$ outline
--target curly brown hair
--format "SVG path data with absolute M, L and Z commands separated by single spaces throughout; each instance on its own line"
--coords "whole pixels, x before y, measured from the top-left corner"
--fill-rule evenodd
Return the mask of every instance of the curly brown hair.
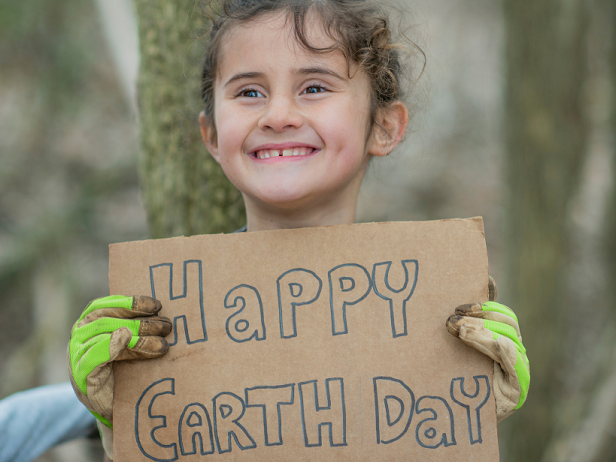
M 249 22 L 268 14 L 286 13 L 287 20 L 292 26 L 296 41 L 309 52 L 319 53 L 342 52 L 349 65 L 349 77 L 352 77 L 352 62 L 368 74 L 371 84 L 371 117 L 370 124 L 373 128 L 377 109 L 387 107 L 390 102 L 402 99 L 401 76 L 402 68 L 399 52 L 410 48 L 393 42 L 389 24 L 388 12 L 375 0 L 213 0 L 202 2 L 203 11 L 211 23 L 209 45 L 205 55 L 202 77 L 201 91 L 206 119 L 213 125 L 214 115 L 214 86 L 220 59 L 220 49 L 225 34 L 231 27 Z M 310 44 L 307 37 L 306 20 L 310 13 L 320 20 L 327 35 L 334 43 L 330 46 L 323 49 Z M 423 56 L 423 65 L 425 68 L 425 53 L 411 41 L 412 47 Z

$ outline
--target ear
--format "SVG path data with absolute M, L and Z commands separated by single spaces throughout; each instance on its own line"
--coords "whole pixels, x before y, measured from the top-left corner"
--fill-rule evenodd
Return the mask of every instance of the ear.
M 408 111 L 406 106 L 400 101 L 393 101 L 388 107 L 379 109 L 375 121 L 375 125 L 369 143 L 368 153 L 375 156 L 386 156 L 396 147 L 403 138 L 408 122 Z
M 213 124 L 209 123 L 204 111 L 199 114 L 199 120 L 200 128 L 203 140 L 207 149 L 217 162 L 220 163 L 218 151 L 217 137 L 215 128 Z

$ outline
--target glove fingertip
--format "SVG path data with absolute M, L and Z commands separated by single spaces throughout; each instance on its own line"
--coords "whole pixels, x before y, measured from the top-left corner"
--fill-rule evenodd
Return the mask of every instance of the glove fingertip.
M 137 295 L 133 297 L 133 303 L 132 310 L 137 311 L 152 314 L 158 313 L 162 309 L 162 305 L 160 301 L 151 297 L 141 295 Z
M 459 337 L 459 333 L 461 321 L 462 321 L 462 317 L 458 315 L 452 315 L 447 319 L 446 323 L 446 327 L 449 333 L 455 337 Z
M 152 337 L 143 337 L 140 339 L 141 345 L 137 342 L 136 349 L 138 346 L 140 350 L 149 354 L 161 356 L 167 353 L 169 349 L 169 345 L 167 340 L 163 337 L 154 336 Z
M 498 293 L 496 283 L 494 279 L 490 276 L 489 275 L 488 290 L 488 295 L 489 301 L 496 301 Z
M 455 314 L 463 316 L 479 316 L 482 312 L 482 307 L 480 303 L 470 303 L 469 304 L 459 305 L 455 310 Z

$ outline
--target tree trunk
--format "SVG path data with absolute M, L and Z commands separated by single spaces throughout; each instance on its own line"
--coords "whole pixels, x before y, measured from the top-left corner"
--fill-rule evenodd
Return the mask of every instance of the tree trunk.
M 611 121 L 613 141 L 612 166 L 612 187 L 610 200 L 608 201 L 605 228 L 604 244 L 607 250 L 607 260 L 612 281 L 616 281 L 616 2 L 612 1 L 610 15 L 613 19 L 612 24 L 611 37 L 612 37 L 610 61 L 612 89 L 612 102 Z M 616 289 L 612 283 L 612 302 L 616 302 Z
M 586 51 L 585 36 L 588 18 L 586 2 L 582 0 L 505 0 L 504 5 L 506 36 L 507 82 L 505 127 L 507 150 L 505 165 L 509 193 L 508 260 L 507 300 L 518 314 L 531 366 L 531 387 L 526 405 L 501 428 L 506 437 L 506 459 L 513 461 L 539 461 L 554 425 L 556 402 L 558 398 L 565 330 L 565 317 L 566 298 L 563 294 L 563 271 L 567 250 L 567 208 L 579 181 L 587 136 L 587 125 L 582 114 L 581 92 L 586 70 Z
M 201 139 L 198 123 L 198 115 L 201 110 L 199 94 L 201 63 L 204 52 L 203 25 L 202 15 L 194 0 L 136 0 L 139 22 L 141 65 L 138 88 L 142 153 L 141 184 L 152 238 L 232 231 L 245 223 L 243 205 L 240 194 L 227 180 L 219 166 L 207 152 Z

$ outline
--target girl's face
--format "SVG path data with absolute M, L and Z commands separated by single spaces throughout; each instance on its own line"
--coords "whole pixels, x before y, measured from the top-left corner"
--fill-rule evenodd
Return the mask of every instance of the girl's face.
M 370 82 L 365 72 L 352 70 L 350 79 L 346 58 L 339 52 L 320 54 L 308 52 L 296 42 L 290 26 L 285 25 L 285 15 L 265 17 L 247 24 L 233 27 L 226 35 L 220 54 L 221 58 L 215 84 L 215 139 L 206 142 L 211 153 L 221 165 L 228 178 L 243 194 L 248 208 L 254 206 L 287 210 L 308 208 L 353 195 L 355 201 L 370 154 L 383 155 L 388 153 L 370 136 Z M 321 30 L 317 23 L 307 25 L 311 33 L 309 40 L 314 47 L 332 46 L 332 42 Z M 213 130 L 201 122 L 206 136 Z

